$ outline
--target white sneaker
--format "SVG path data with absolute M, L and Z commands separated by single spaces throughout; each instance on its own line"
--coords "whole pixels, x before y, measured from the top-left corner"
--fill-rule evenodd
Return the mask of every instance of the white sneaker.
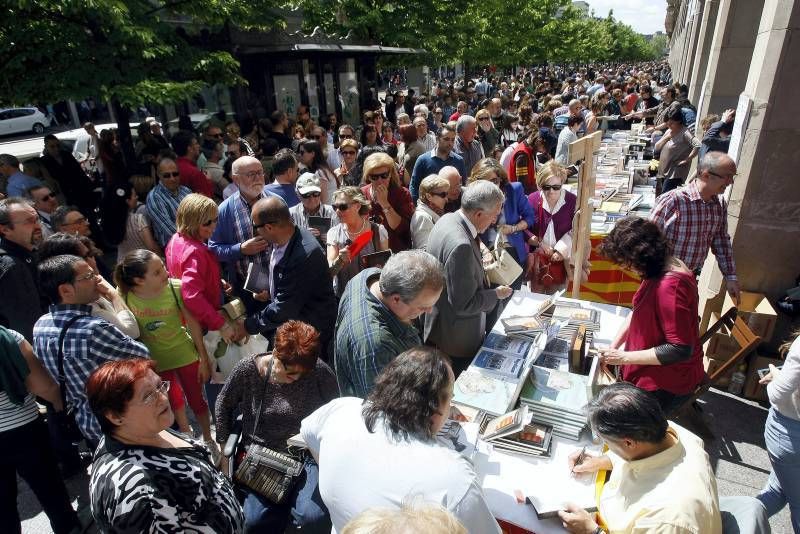
M 219 468 L 222 459 L 222 455 L 220 449 L 218 445 L 215 441 L 211 440 L 205 440 L 204 443 L 208 449 L 211 454 L 212 458 L 212 462 L 215 467 Z

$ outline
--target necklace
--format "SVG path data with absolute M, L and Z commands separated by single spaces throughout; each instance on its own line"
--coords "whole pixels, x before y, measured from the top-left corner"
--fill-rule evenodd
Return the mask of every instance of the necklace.
M 365 231 L 367 223 L 367 219 L 364 219 L 361 227 L 358 231 L 354 232 L 353 232 L 345 225 L 346 230 L 349 237 L 354 238 L 356 237 Z

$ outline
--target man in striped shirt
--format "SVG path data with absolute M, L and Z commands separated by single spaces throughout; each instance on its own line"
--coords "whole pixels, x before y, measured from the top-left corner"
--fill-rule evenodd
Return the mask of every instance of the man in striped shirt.
M 727 290 L 731 297 L 738 306 L 740 292 L 732 250 L 731 240 L 727 228 L 727 202 L 722 196 L 726 188 L 732 184 L 737 173 L 736 164 L 727 154 L 720 152 L 708 152 L 700 162 L 697 178 L 686 187 L 670 191 L 660 196 L 649 218 L 660 227 L 673 246 L 675 257 L 681 260 L 691 269 L 699 273 L 710 249 L 716 257 L 720 270 L 725 277 Z
M 154 233 L 154 237 L 161 247 L 165 247 L 176 230 L 176 218 L 177 208 L 181 200 L 192 191 L 187 187 L 180 185 L 180 174 L 177 164 L 172 159 L 164 158 L 159 164 L 157 170 L 159 177 L 159 182 L 147 196 L 146 203 L 147 215 Z
M 33 327 L 34 352 L 57 382 L 63 381 L 65 385 L 65 394 L 68 405 L 75 409 L 77 424 L 90 446 L 96 446 L 102 435 L 99 423 L 89 407 L 85 391 L 86 380 L 93 371 L 107 361 L 138 357 L 149 358 L 149 352 L 145 346 L 124 334 L 113 325 L 98 317 L 91 315 L 92 309 L 90 304 L 99 298 L 98 285 L 100 278 L 82 258 L 70 255 L 62 255 L 46 259 L 39 266 L 41 290 L 53 303 L 49 308 L 49 312 L 41 317 Z M 62 335 L 63 375 L 59 368 L 59 339 Z

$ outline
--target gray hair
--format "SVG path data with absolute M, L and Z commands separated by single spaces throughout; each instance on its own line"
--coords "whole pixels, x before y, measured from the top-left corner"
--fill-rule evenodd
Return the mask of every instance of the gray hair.
M 413 108 L 413 112 L 415 116 L 417 115 L 421 115 L 426 119 L 428 118 L 429 114 L 429 110 L 427 106 L 423 104 L 418 104 Z
M 698 166 L 698 173 L 705 171 L 713 171 L 732 159 L 728 154 L 720 151 L 708 151 L 703 157 Z
M 504 201 L 504 195 L 501 189 L 493 183 L 487 180 L 476 180 L 465 187 L 463 191 L 461 203 L 461 209 L 465 212 L 473 213 L 479 211 L 488 211 L 493 209 Z
M 444 282 L 443 266 L 433 255 L 420 249 L 401 251 L 392 255 L 381 270 L 379 281 L 379 289 L 383 295 L 398 295 L 403 302 L 408 303 L 418 296 L 425 289 L 439 290 L 443 288 Z
M 475 117 L 466 114 L 462 114 L 459 118 L 456 125 L 456 132 L 461 133 L 467 126 L 476 124 L 476 121 Z

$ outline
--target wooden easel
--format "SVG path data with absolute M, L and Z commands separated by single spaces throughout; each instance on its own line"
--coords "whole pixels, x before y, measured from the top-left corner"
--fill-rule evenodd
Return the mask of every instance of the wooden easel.
M 595 189 L 596 167 L 596 154 L 599 149 L 603 133 L 599 130 L 569 144 L 568 162 L 572 164 L 579 160 L 583 160 L 578 173 L 577 203 L 575 215 L 573 219 L 573 242 L 572 257 L 574 262 L 572 298 L 579 299 L 582 271 L 582 267 L 587 257 L 587 245 L 591 236 L 591 229 L 592 209 L 589 204 L 589 199 L 594 195 Z

